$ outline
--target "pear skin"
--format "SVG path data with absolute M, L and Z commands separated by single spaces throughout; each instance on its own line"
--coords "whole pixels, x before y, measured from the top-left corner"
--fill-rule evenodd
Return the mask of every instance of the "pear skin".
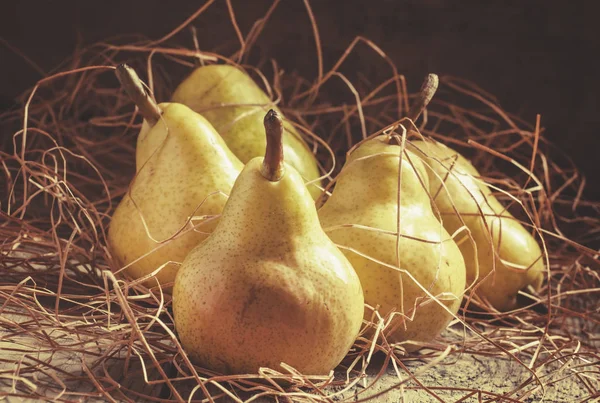
M 177 88 L 172 97 L 172 101 L 184 104 L 202 115 L 212 124 L 234 154 L 244 163 L 255 157 L 263 155 L 266 144 L 263 126 L 263 118 L 268 109 L 272 108 L 281 114 L 278 108 L 273 106 L 271 100 L 246 72 L 235 66 L 219 64 L 200 67 L 193 71 Z M 285 131 L 283 140 L 286 162 L 297 170 L 306 181 L 312 181 L 320 177 L 316 158 L 307 146 L 296 129 L 288 122 L 284 122 Z M 320 195 L 320 181 L 316 181 L 309 189 L 314 199 Z
M 132 278 L 140 278 L 167 264 L 155 277 L 162 284 L 173 283 L 178 264 L 166 262 L 182 262 L 189 251 L 204 240 L 216 226 L 217 219 L 208 219 L 191 229 L 198 221 L 186 223 L 190 217 L 211 217 L 220 215 L 229 193 L 243 165 L 228 148 L 208 121 L 184 105 L 172 103 L 158 105 L 163 112 L 160 120 L 151 128 L 146 122 L 146 128 L 140 135 L 144 145 L 142 158 L 137 158 L 137 173 L 127 193 L 115 211 L 109 228 L 108 239 L 113 256 L 122 267 L 128 265 L 126 271 Z M 156 281 L 152 278 L 145 282 L 149 286 L 156 286 Z M 142 216 L 149 230 L 144 227 Z
M 390 136 L 382 135 L 366 141 L 351 153 L 339 176 L 334 191 L 329 199 L 319 211 L 322 226 L 333 241 L 340 246 L 359 276 L 364 292 L 365 302 L 373 307 L 379 306 L 379 313 L 384 317 L 392 312 L 399 312 L 385 332 L 389 342 L 415 341 L 421 343 L 429 341 L 439 335 L 459 309 L 465 286 L 465 268 L 463 258 L 455 242 L 434 215 L 426 189 L 427 175 L 420 159 L 409 152 L 405 152 L 402 162 L 400 205 L 398 209 L 398 184 L 401 146 L 390 144 Z M 415 281 L 419 283 L 443 304 L 447 307 L 448 311 L 427 296 Z M 408 343 L 403 346 L 409 351 L 417 349 L 420 345 Z M 402 236 L 397 244 L 398 213 L 400 213 L 400 232 Z M 373 312 L 365 309 L 365 319 L 370 320 Z M 366 255 L 382 263 L 376 262 L 361 255 Z M 400 268 L 404 273 L 386 265 Z
M 286 372 L 279 364 L 284 362 L 304 374 L 321 375 L 329 373 L 345 356 L 359 332 L 363 314 L 363 295 L 359 279 L 348 261 L 321 228 L 313 201 L 300 175 L 290 165 L 282 164 L 265 170 L 270 155 L 253 159 L 248 163 L 236 181 L 217 227 L 208 239 L 190 252 L 176 276 L 173 293 L 173 305 L 175 326 L 183 347 L 195 362 L 215 371 L 232 374 L 256 373 L 262 366 Z M 273 112 L 269 112 L 266 119 L 274 119 Z
M 530 285 L 537 290 L 542 285 L 545 266 L 542 252 L 537 242 L 530 232 L 506 210 L 480 178 L 480 174 L 470 162 L 457 152 L 438 142 L 429 139 L 412 141 L 411 149 L 426 161 L 431 193 L 438 208 L 445 227 L 451 234 L 463 226 L 453 207 L 460 213 L 476 244 L 477 253 L 466 233 L 458 241 L 466 263 L 468 285 L 480 280 L 476 293 L 490 302 L 493 307 L 501 311 L 507 311 L 517 307 L 517 292 Z

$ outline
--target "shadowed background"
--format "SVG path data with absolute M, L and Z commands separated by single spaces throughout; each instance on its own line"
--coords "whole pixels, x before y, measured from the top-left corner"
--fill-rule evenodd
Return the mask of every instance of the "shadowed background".
M 600 30 L 596 18 L 600 5 L 594 1 L 503 1 L 401 0 L 345 1 L 311 1 L 321 35 L 327 70 L 357 34 L 373 40 L 396 63 L 400 73 L 407 75 L 410 90 L 415 91 L 426 73 L 450 74 L 471 80 L 496 96 L 505 110 L 517 113 L 533 124 L 537 113 L 541 114 L 546 136 L 568 153 L 588 179 L 587 198 L 600 200 L 600 182 L 597 178 L 598 154 L 600 150 L 600 119 L 598 115 L 600 86 L 600 60 L 594 57 L 600 47 Z M 49 1 L 0 2 L 0 38 L 21 51 L 47 72 L 71 54 L 77 44 L 88 44 L 116 35 L 139 33 L 151 38 L 164 36 L 205 2 L 169 2 L 150 0 L 88 2 L 69 0 Z M 309 34 L 309 21 L 303 1 L 293 0 L 280 3 L 261 37 L 261 42 L 287 71 L 298 70 L 303 76 L 314 77 L 317 71 L 314 40 Z M 42 75 L 4 44 L 0 42 L 0 109 L 12 107 L 15 96 L 33 85 Z M 235 38 L 225 1 L 219 0 L 211 8 L 211 19 L 196 23 L 200 45 L 214 43 L 221 37 Z M 232 1 L 242 33 L 247 33 L 253 22 L 264 14 L 271 2 L 266 0 L 248 1 Z M 371 68 L 367 58 L 353 58 L 356 68 L 366 72 Z

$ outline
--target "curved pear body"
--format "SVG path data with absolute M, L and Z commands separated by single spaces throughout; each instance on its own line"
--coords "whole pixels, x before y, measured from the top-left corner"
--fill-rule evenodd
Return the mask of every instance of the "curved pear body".
M 279 112 L 270 99 L 248 74 L 239 68 L 229 65 L 208 65 L 196 69 L 178 86 L 173 95 L 172 100 L 186 105 L 204 116 L 215 128 L 225 141 L 233 153 L 244 163 L 255 157 L 263 155 L 266 143 L 263 126 L 263 118 L 267 109 L 274 109 Z M 318 166 L 315 157 L 304 142 L 295 128 L 288 122 L 284 122 L 285 133 L 283 137 L 284 151 L 286 162 L 297 170 L 307 182 L 320 177 Z M 317 186 L 308 185 L 310 192 L 315 198 L 322 192 Z M 314 185 L 321 185 L 318 181 Z
M 438 142 L 417 140 L 411 143 L 416 154 L 424 158 L 428 165 L 430 192 L 440 213 L 444 226 L 452 233 L 463 226 L 453 207 L 453 203 L 472 235 L 477 247 L 477 257 L 467 234 L 459 244 L 466 263 L 468 285 L 477 280 L 477 261 L 479 268 L 479 280 L 483 279 L 476 291 L 480 296 L 485 297 L 497 310 L 505 311 L 517 307 L 516 299 L 518 291 L 530 285 L 539 290 L 543 281 L 544 263 L 541 250 L 535 239 L 501 204 L 483 181 L 476 179 L 481 175 L 470 162 L 454 150 Z M 486 278 L 495 267 L 495 272 Z
M 379 313 L 384 317 L 391 312 L 402 312 L 411 319 L 404 321 L 402 315 L 396 314 L 394 321 L 386 330 L 388 339 L 392 342 L 409 341 L 426 342 L 436 337 L 447 325 L 453 316 L 427 295 L 417 284 L 415 280 L 436 297 L 454 314 L 459 309 L 465 285 L 465 266 L 458 247 L 433 214 L 428 196 L 420 180 L 427 184 L 427 177 L 422 164 L 417 157 L 407 152 L 410 162 L 404 156 L 402 166 L 400 209 L 398 209 L 399 146 L 388 144 L 386 136 L 378 136 L 364 143 L 351 154 L 341 172 L 332 195 L 319 212 L 322 225 L 333 241 L 340 245 L 358 274 L 364 290 L 365 302 L 373 307 L 379 306 Z M 412 275 L 414 280 L 407 274 L 369 259 L 361 254 L 393 267 L 399 267 Z M 397 235 L 398 211 L 400 211 L 400 232 L 402 236 L 397 249 Z M 407 351 L 416 349 L 416 345 L 406 344 Z M 370 320 L 372 312 L 365 310 L 365 317 Z M 371 228 L 349 227 L 348 223 Z
M 204 118 L 181 104 L 161 104 L 162 118 L 151 128 L 142 131 L 138 139 L 137 172 L 128 192 L 114 212 L 108 234 L 109 245 L 114 257 L 123 266 L 131 264 L 126 270 L 132 278 L 139 278 L 148 274 L 170 261 L 182 262 L 189 251 L 206 238 L 216 225 L 216 219 L 206 220 L 190 231 L 193 223 L 186 224 L 190 216 L 213 216 L 221 213 L 234 182 L 244 165 L 232 154 L 218 134 Z M 167 264 L 156 276 L 160 284 L 173 283 L 178 264 Z M 151 279 L 145 283 L 149 286 L 157 285 L 155 280 Z M 172 237 L 182 230 L 177 237 L 163 244 L 160 243 Z M 144 227 L 143 217 L 148 229 Z
M 363 310 L 363 295 L 359 280 L 349 262 L 321 229 L 314 204 L 299 174 L 286 164 L 284 177 L 276 182 L 269 182 L 259 173 L 263 158 L 250 160 L 235 184 L 217 227 L 211 236 L 188 255 L 177 275 L 173 292 L 174 321 L 181 343 L 194 360 L 211 369 L 224 373 L 256 373 L 261 366 L 281 370 L 280 363 L 284 362 L 305 374 L 326 374 L 341 361 L 352 345 L 360 329 Z

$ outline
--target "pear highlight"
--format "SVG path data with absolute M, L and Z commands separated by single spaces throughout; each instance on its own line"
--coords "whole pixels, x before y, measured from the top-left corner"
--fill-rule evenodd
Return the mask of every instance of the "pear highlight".
M 283 371 L 280 364 L 284 362 L 305 374 L 326 374 L 339 364 L 352 345 L 360 329 L 363 313 L 363 295 L 359 279 L 348 261 L 321 228 L 313 201 L 297 170 L 283 161 L 284 148 L 282 144 L 283 125 L 278 112 L 270 110 L 264 120 L 267 140 L 265 157 L 258 157 L 249 161 L 236 181 L 217 227 L 208 239 L 190 252 L 176 276 L 173 294 L 174 319 L 179 338 L 186 352 L 198 363 L 215 371 L 233 374 L 256 373 L 261 366 Z
M 127 193 L 114 212 L 109 229 L 108 238 L 110 251 L 117 262 L 134 279 L 146 276 L 160 269 L 155 278 L 150 278 L 144 283 L 150 287 L 156 285 L 156 279 L 162 285 L 172 283 L 179 265 L 190 250 L 204 240 L 216 226 L 216 217 L 221 213 L 234 182 L 243 166 L 228 148 L 208 121 L 184 105 L 174 103 L 157 105 L 145 91 L 138 77 L 130 67 L 122 65 L 117 68 L 117 75 L 145 118 L 138 140 L 136 155 L 136 174 Z

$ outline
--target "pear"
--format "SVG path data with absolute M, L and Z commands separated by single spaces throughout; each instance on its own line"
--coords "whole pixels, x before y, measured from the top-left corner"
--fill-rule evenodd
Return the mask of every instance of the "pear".
M 341 247 L 358 274 L 364 291 L 365 303 L 377 309 L 383 317 L 398 311 L 384 331 L 389 342 L 403 342 L 408 351 L 417 350 L 421 344 L 438 336 L 459 309 L 465 286 L 465 268 L 463 258 L 456 244 L 434 215 L 426 189 L 427 174 L 420 159 L 406 150 L 400 162 L 401 147 L 393 143 L 391 135 L 380 135 L 364 142 L 350 154 L 338 177 L 334 192 L 318 212 L 322 225 L 333 241 Z M 400 205 L 398 205 L 398 180 L 401 163 Z M 372 311 L 365 309 L 366 320 L 372 319 Z M 398 214 L 400 214 L 400 239 L 396 236 L 398 225 Z M 424 290 L 428 292 L 440 302 L 431 299 Z
M 174 324 L 183 347 L 193 360 L 209 369 L 229 374 L 256 373 L 262 366 L 281 371 L 282 361 L 304 374 L 317 375 L 327 374 L 342 360 L 357 337 L 362 321 L 364 300 L 360 282 L 350 263 L 322 230 L 313 201 L 301 177 L 295 169 L 283 162 L 282 122 L 277 112 L 271 109 L 263 121 L 267 134 L 266 155 L 249 161 L 236 181 L 217 227 L 208 239 L 190 252 L 176 276 L 173 293 Z
M 138 138 L 137 172 L 126 194 L 113 214 L 108 235 L 109 246 L 113 256 L 132 278 L 143 277 L 164 266 L 155 277 L 163 286 L 173 282 L 178 267 L 189 251 L 204 240 L 216 226 L 217 220 L 213 218 L 221 213 L 233 185 L 243 165 L 228 148 L 209 122 L 186 106 L 175 103 L 157 105 L 145 92 L 135 72 L 125 64 L 117 68 L 118 77 L 139 107 L 145 118 L 144 126 Z M 149 286 L 155 286 L 157 281 L 151 278 L 145 282 Z M 204 218 L 199 222 L 189 220 L 191 216 Z
M 199 67 L 177 87 L 172 97 L 173 102 L 179 102 L 202 114 L 218 131 L 234 154 L 244 163 L 255 157 L 262 156 L 266 145 L 262 122 L 264 115 L 268 108 L 272 108 L 281 114 L 278 108 L 274 107 L 271 100 L 246 72 L 235 66 L 219 64 Z M 287 163 L 296 169 L 306 181 L 313 181 L 320 176 L 316 159 L 292 124 L 285 121 L 283 143 Z M 321 194 L 320 181 L 316 181 L 309 184 L 309 190 L 315 199 Z
M 467 284 L 472 284 L 477 280 L 476 294 L 485 299 L 497 310 L 506 311 L 517 307 L 517 292 L 530 286 L 537 291 L 542 285 L 545 268 L 543 255 L 538 244 L 529 231 L 505 209 L 482 179 L 476 168 L 463 156 L 443 144 L 430 139 L 412 141 L 409 147 L 427 163 L 430 191 L 445 227 L 451 234 L 466 225 L 476 245 L 476 251 L 467 233 L 458 241 L 467 269 Z M 426 80 L 427 86 L 422 90 L 423 96 L 430 99 L 436 91 L 438 79 L 436 75 L 430 75 Z M 457 216 L 454 207 L 461 216 Z

